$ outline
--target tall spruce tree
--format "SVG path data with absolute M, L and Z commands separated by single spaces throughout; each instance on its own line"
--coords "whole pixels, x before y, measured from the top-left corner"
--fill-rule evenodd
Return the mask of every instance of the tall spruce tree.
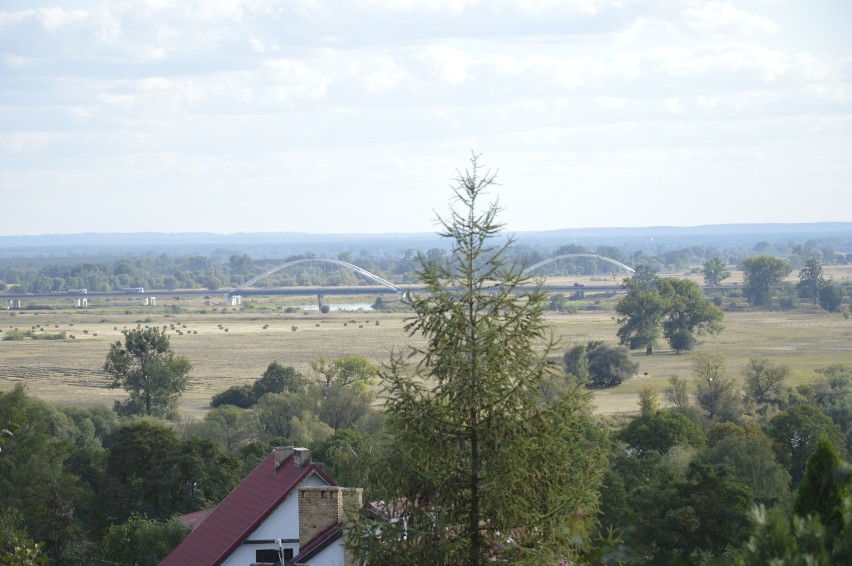
M 388 505 L 383 511 L 396 515 L 400 521 L 378 524 L 364 518 L 355 521 L 348 537 L 349 547 L 370 564 L 428 563 L 481 565 L 496 560 L 535 564 L 555 563 L 576 553 L 595 522 L 604 456 L 595 427 L 591 423 L 587 397 L 577 383 L 565 389 L 560 398 L 546 400 L 540 391 L 553 379 L 563 379 L 560 368 L 546 360 L 554 345 L 542 316 L 547 297 L 522 275 L 522 266 L 507 261 L 506 250 L 513 242 L 494 243 L 503 226 L 495 220 L 500 209 L 496 203 L 480 204 L 495 175 L 483 171 L 474 155 L 470 168 L 458 176 L 451 217 L 438 219 L 453 251 L 443 260 L 422 260 L 418 276 L 428 292 L 412 298 L 413 315 L 406 327 L 410 335 L 422 335 L 426 345 L 395 354 L 382 377 L 386 397 L 387 441 L 373 480 L 375 489 Z

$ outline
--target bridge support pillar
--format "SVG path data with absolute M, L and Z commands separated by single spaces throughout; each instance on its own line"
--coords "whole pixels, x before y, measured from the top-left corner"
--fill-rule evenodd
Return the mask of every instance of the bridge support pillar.
M 321 312 L 324 305 L 324 296 L 321 294 L 317 294 L 317 300 L 318 308 Z

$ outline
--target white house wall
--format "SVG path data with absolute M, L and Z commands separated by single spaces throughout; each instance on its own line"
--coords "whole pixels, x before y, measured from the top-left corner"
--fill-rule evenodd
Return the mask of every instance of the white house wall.
M 316 474 L 311 474 L 276 508 L 258 528 L 247 537 L 248 540 L 299 540 L 298 494 L 298 487 L 321 487 L 330 485 Z M 221 565 L 226 566 L 247 566 L 255 562 L 256 550 L 276 548 L 273 543 L 267 544 L 241 544 Z M 298 553 L 299 543 L 284 543 L 283 547 L 293 549 L 295 557 Z M 341 561 L 337 564 L 342 564 L 342 552 Z
M 319 553 L 312 558 L 309 562 L 309 566 L 344 566 L 344 540 L 342 537 L 330 544 Z

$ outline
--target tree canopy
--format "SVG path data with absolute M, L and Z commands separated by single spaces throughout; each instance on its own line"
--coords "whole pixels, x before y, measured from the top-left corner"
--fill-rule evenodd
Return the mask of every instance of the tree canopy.
M 660 278 L 647 269 L 638 269 L 636 274 L 624 283 L 629 292 L 616 304 L 619 328 L 617 332 L 620 344 L 627 345 L 630 349 L 645 348 L 648 355 L 652 353 L 661 333 L 676 352 L 693 349 L 696 335 L 715 334 L 722 330 L 723 312 L 705 298 L 699 286 L 693 281 L 675 278 Z
M 174 416 L 178 399 L 187 386 L 187 377 L 192 365 L 187 358 L 176 355 L 171 348 L 168 334 L 158 327 L 123 330 L 124 342 L 118 341 L 112 344 L 106 358 L 104 369 L 112 378 L 110 388 L 123 388 L 130 394 L 126 401 L 116 401 L 115 410 L 119 415 Z
M 771 288 L 781 282 L 783 278 L 791 273 L 791 265 L 785 260 L 769 256 L 751 256 L 742 261 L 742 267 L 745 279 L 743 293 L 753 306 L 770 306 L 772 297 Z

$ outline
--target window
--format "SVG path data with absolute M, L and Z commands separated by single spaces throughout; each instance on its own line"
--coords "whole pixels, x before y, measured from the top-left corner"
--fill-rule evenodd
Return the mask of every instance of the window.
M 256 555 L 255 562 L 260 563 L 269 563 L 279 565 L 281 564 L 280 558 L 277 549 L 261 549 L 256 551 Z M 283 548 L 283 556 L 284 560 L 291 560 L 294 556 L 294 550 L 291 548 Z

